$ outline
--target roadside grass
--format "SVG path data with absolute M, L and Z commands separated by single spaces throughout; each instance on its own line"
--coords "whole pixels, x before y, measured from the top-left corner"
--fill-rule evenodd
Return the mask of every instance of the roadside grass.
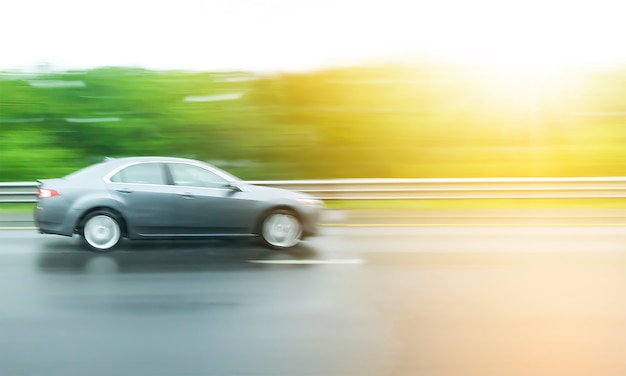
M 22 213 L 33 212 L 35 208 L 36 204 L 34 203 L 0 203 L 0 213 Z
M 359 210 L 357 209 L 382 210 L 413 210 L 426 209 L 430 210 L 445 209 L 517 209 L 521 208 L 544 209 L 560 209 L 564 208 L 593 209 L 626 209 L 626 199 L 609 198 L 605 199 L 465 199 L 453 200 L 449 199 L 435 200 L 331 200 L 325 201 L 326 207 L 330 209 Z

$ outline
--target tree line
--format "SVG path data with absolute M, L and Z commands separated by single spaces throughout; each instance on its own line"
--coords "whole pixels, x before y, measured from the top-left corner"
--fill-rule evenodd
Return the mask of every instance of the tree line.
M 135 68 L 102 68 L 76 72 L 21 73 L 5 71 L 0 77 L 0 181 L 24 181 L 61 176 L 108 156 L 155 155 L 182 156 L 213 162 L 245 179 L 278 179 L 383 177 L 624 176 L 626 157 L 626 76 L 623 68 L 556 73 L 540 77 L 496 73 L 475 68 L 455 66 L 423 66 L 384 65 L 326 69 L 312 72 L 257 75 L 246 72 L 216 72 L 152 71 Z

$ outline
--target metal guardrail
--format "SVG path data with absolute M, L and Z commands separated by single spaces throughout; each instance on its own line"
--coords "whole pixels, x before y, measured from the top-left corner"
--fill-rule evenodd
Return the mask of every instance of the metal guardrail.
M 38 183 L 34 182 L 10 182 L 6 183 L 0 183 L 0 203 L 32 203 L 37 201 L 37 191 Z
M 264 181 L 248 181 L 249 184 L 277 187 L 305 192 L 324 200 L 355 200 L 432 199 L 547 199 L 570 198 L 586 199 L 599 198 L 626 198 L 626 177 L 582 177 L 580 178 L 462 178 L 436 179 L 348 179 L 326 180 Z M 37 201 L 36 196 L 37 182 L 14 182 L 12 183 L 0 183 L 0 203 L 31 203 Z

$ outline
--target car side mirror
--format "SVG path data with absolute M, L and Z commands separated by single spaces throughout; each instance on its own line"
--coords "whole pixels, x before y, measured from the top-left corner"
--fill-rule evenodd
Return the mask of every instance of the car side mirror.
M 231 191 L 236 192 L 243 192 L 243 189 L 239 186 L 237 182 L 232 181 L 228 183 L 228 187 Z

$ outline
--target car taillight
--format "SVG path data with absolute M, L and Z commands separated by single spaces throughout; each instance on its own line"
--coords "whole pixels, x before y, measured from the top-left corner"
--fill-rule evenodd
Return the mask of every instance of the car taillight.
M 61 195 L 55 190 L 51 189 L 47 189 L 39 188 L 38 191 L 38 197 L 39 199 L 53 197 Z

